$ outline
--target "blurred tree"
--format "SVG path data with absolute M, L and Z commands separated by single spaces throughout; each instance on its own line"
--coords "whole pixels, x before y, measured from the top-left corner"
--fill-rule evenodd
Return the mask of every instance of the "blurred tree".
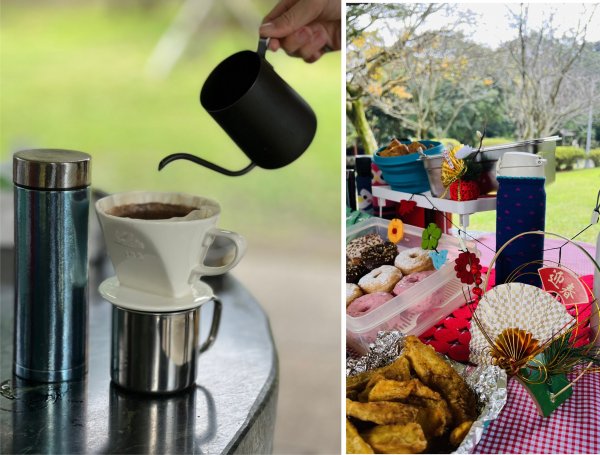
M 506 114 L 504 106 L 500 101 L 501 98 L 500 89 L 495 85 L 490 88 L 489 96 L 466 104 L 460 111 L 457 117 L 448 130 L 447 137 L 454 138 L 464 144 L 468 144 L 475 146 L 479 141 L 476 134 L 477 130 L 483 131 L 484 127 L 486 132 L 486 137 L 513 137 L 515 128 L 513 123 L 509 119 Z
M 365 4 L 348 8 L 347 78 L 348 112 L 360 138 L 370 140 L 368 131 L 362 131 L 364 122 L 357 115 L 357 111 L 366 106 L 375 106 L 382 112 L 399 120 L 399 126 L 412 132 L 417 138 L 446 137 L 456 122 L 464 122 L 470 107 L 484 100 L 491 106 L 499 93 L 493 87 L 494 81 L 489 75 L 487 62 L 490 53 L 488 49 L 469 40 L 461 33 L 455 31 L 458 24 L 470 21 L 470 15 L 457 16 L 442 28 L 434 31 L 422 31 L 423 24 L 432 13 L 445 12 L 448 17 L 453 6 L 441 4 L 377 4 L 370 11 Z M 384 35 L 391 36 L 394 41 L 392 45 L 386 45 Z M 469 132 L 478 128 L 469 127 Z
M 357 136 L 364 148 L 366 153 L 371 154 L 377 149 L 377 143 L 367 120 L 365 109 L 372 103 L 373 98 L 368 91 L 369 85 L 364 83 L 367 75 L 390 57 L 383 43 L 382 37 L 377 31 L 369 33 L 368 29 L 383 26 L 390 32 L 390 24 L 386 23 L 386 19 L 400 20 L 407 32 L 404 36 L 407 42 L 421 27 L 428 16 L 441 9 L 445 5 L 425 4 L 375 4 L 362 3 L 346 5 L 347 34 L 346 53 L 347 53 L 346 110 L 349 121 L 353 126 Z M 367 37 L 375 40 L 368 50 L 364 49 Z
M 496 81 L 501 88 L 506 109 L 511 119 L 515 123 L 517 136 L 522 139 L 548 136 L 588 111 L 591 104 L 597 107 L 600 102 L 600 53 L 591 46 L 586 46 L 586 35 L 597 5 L 591 5 L 587 13 L 582 16 L 576 28 L 560 35 L 554 23 L 554 15 L 550 15 L 539 30 L 532 30 L 528 21 L 528 5 L 522 5 L 518 11 L 511 11 L 518 37 L 502 46 L 494 59 L 497 69 Z
M 146 65 L 146 73 L 153 78 L 166 78 L 182 56 L 187 47 L 194 37 L 200 40 L 206 40 L 207 36 L 201 34 L 207 23 L 226 16 L 234 20 L 236 25 L 250 33 L 258 33 L 258 27 L 261 21 L 261 15 L 257 7 L 252 0 L 221 0 L 215 4 L 215 0 L 185 0 L 181 5 L 179 11 L 170 25 L 156 45 L 150 56 Z
M 387 114 L 376 106 L 371 106 L 367 109 L 366 114 L 370 125 L 378 144 L 387 144 L 392 138 L 403 139 L 412 139 L 413 132 L 403 127 L 401 123 L 398 119 Z

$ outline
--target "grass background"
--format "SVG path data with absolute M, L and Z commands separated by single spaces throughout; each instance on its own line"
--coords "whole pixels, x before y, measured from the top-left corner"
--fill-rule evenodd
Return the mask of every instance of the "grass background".
M 236 178 L 226 177 L 185 161 L 172 163 L 159 173 L 156 168 L 161 158 L 171 153 L 186 151 L 233 169 L 243 168 L 249 161 L 199 104 L 198 93 L 209 72 L 226 56 L 243 49 L 255 49 L 257 37 L 223 21 L 219 25 L 210 17 L 171 74 L 162 81 L 145 76 L 144 67 L 155 45 L 174 17 L 179 2 L 163 2 L 149 11 L 128 7 L 109 7 L 104 3 L 72 4 L 3 2 L 1 22 L 1 122 L 0 153 L 5 179 L 11 180 L 10 162 L 12 153 L 20 148 L 51 147 L 83 150 L 93 156 L 93 187 L 112 192 L 140 189 L 184 191 L 211 197 L 221 201 L 223 209 L 221 225 L 257 239 L 268 235 L 270 241 L 287 241 L 295 236 L 306 236 L 316 231 L 339 238 L 341 221 L 340 212 L 341 126 L 340 53 L 330 53 L 312 66 L 279 52 L 267 56 L 276 71 L 306 99 L 316 112 L 319 124 L 314 142 L 303 156 L 286 168 L 273 171 L 256 169 L 246 176 Z

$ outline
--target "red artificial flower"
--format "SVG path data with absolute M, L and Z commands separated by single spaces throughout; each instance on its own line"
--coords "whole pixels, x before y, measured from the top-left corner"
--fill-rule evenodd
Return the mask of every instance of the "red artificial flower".
M 470 285 L 474 283 L 481 284 L 481 270 L 479 258 L 472 252 L 461 252 L 455 261 L 455 268 L 456 274 L 462 283 Z
M 450 184 L 449 188 L 451 200 L 462 201 L 477 200 L 480 194 L 480 191 L 478 183 L 474 181 L 457 180 Z

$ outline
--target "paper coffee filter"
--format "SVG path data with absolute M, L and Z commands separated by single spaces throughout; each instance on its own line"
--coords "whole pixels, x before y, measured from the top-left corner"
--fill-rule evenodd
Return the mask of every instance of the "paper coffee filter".
M 570 316 L 563 304 L 557 300 L 550 294 L 537 287 L 522 283 L 513 282 L 499 285 L 486 292 L 482 297 L 474 314 L 482 325 L 487 335 L 494 341 L 505 328 L 518 328 L 531 333 L 540 343 L 544 343 L 554 335 L 563 331 L 574 322 L 574 318 Z M 470 362 L 479 365 L 491 365 L 490 345 L 473 319 L 471 323 Z
M 155 202 L 169 204 L 177 204 L 197 207 L 197 209 L 191 212 L 185 217 L 175 217 L 166 221 L 204 219 L 220 214 L 220 206 L 216 201 L 198 196 L 184 193 L 172 192 L 161 192 L 133 191 L 135 192 L 117 193 L 106 197 L 97 202 L 98 208 L 105 212 L 115 207 L 131 204 L 148 203 Z

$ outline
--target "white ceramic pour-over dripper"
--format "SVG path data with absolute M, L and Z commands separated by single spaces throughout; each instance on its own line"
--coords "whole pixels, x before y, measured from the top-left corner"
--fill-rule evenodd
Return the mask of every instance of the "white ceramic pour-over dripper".
M 216 228 L 221 208 L 216 201 L 182 193 L 138 192 L 114 194 L 96 202 L 96 209 L 104 235 L 109 256 L 114 266 L 116 278 L 107 280 L 100 289 L 106 299 L 120 306 L 143 311 L 147 306 L 149 311 L 173 311 L 179 309 L 191 308 L 203 299 L 213 297 L 207 286 L 199 281 L 199 277 L 223 274 L 235 266 L 244 255 L 246 247 L 245 239 L 237 233 Z M 185 217 L 162 220 L 149 220 L 120 217 L 110 214 L 111 209 L 124 205 L 150 202 L 198 207 Z M 227 264 L 214 268 L 203 263 L 214 238 L 227 238 L 236 247 L 233 259 Z
M 124 309 L 145 312 L 168 312 L 188 310 L 199 306 L 214 298 L 214 293 L 211 287 L 202 281 L 198 280 L 191 284 L 191 292 L 185 296 L 179 297 L 167 297 L 142 291 L 121 285 L 117 277 L 114 276 L 107 279 L 101 283 L 98 289 L 102 297 L 114 305 Z

